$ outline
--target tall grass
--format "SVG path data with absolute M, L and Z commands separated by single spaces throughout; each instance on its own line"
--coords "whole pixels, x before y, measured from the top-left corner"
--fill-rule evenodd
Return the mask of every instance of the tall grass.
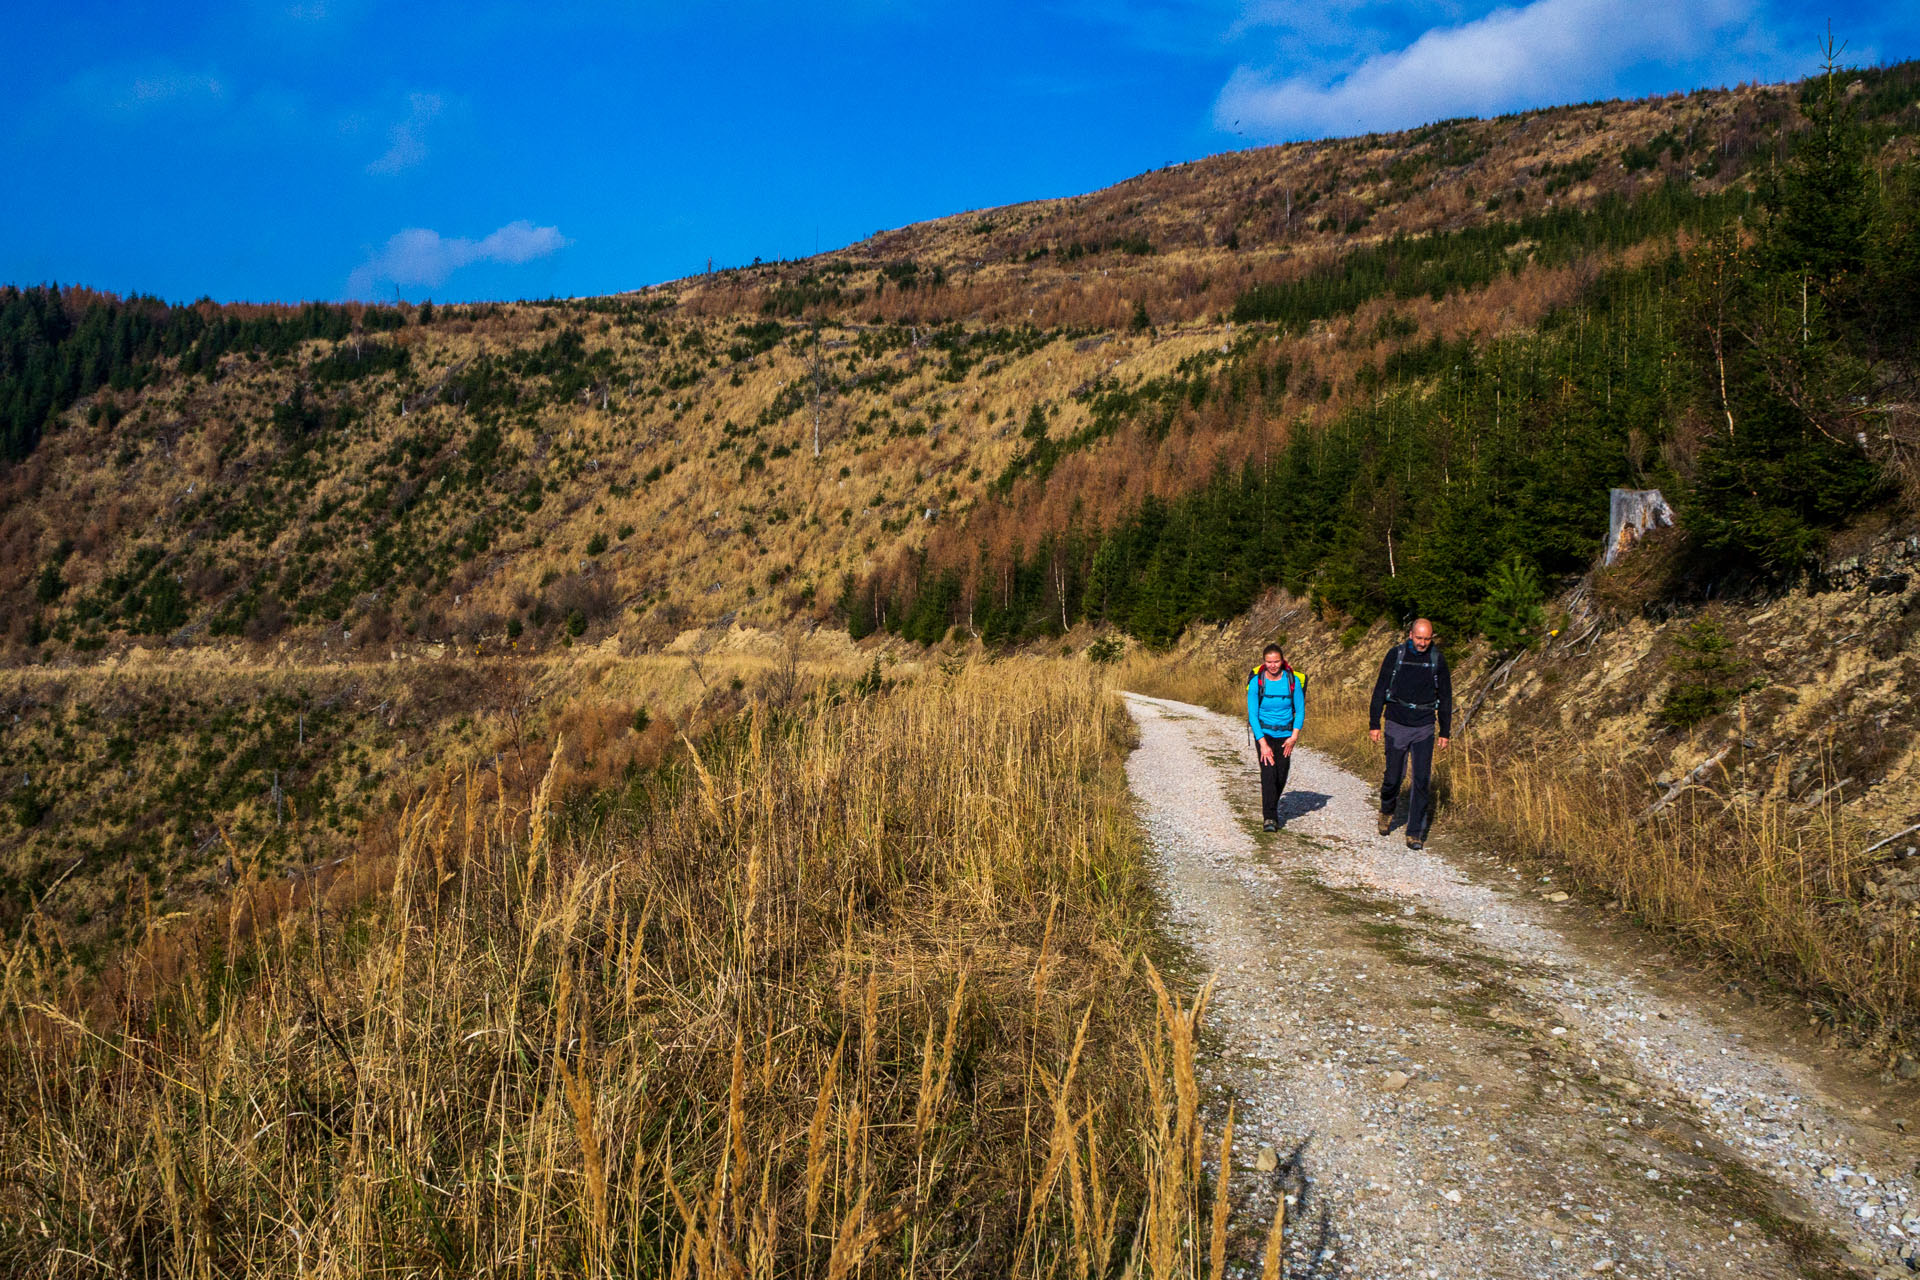
M 1223 714 L 1245 718 L 1245 683 L 1253 663 L 1240 668 L 1199 657 L 1175 653 L 1160 653 L 1138 647 L 1111 668 L 1115 687 L 1155 697 L 1207 707 Z M 1310 716 L 1318 712 L 1317 702 Z
M 128 974 L 110 998 L 70 974 L 56 929 L 36 928 L 7 954 L 0 982 L 0 1271 L 55 1276 L 659 1275 L 676 1277 L 889 1274 L 1218 1275 L 1226 1227 L 1201 1166 L 1208 1148 L 1194 1056 L 1205 992 L 1185 1003 L 1141 957 L 1150 897 L 1124 787 L 1125 718 L 1091 675 L 1064 664 L 1008 664 L 943 674 L 867 698 L 823 696 L 781 715 L 757 708 L 683 752 L 592 827 L 554 821 L 554 768 L 529 794 L 470 770 L 406 813 L 396 854 L 349 881 L 359 892 L 299 897 L 254 884 L 187 963 Z M 152 920 L 142 958 L 168 952 L 155 941 L 184 922 Z
M 1578 883 L 1613 896 L 1648 923 L 1673 931 L 1714 955 L 1797 991 L 1859 1032 L 1913 1034 L 1920 1026 L 1920 928 L 1909 913 L 1891 913 L 1873 921 L 1861 909 L 1862 884 L 1873 861 L 1862 852 L 1869 842 L 1830 797 L 1808 806 L 1788 800 L 1785 787 L 1743 786 L 1735 767 L 1712 770 L 1701 786 L 1657 813 L 1649 814 L 1650 780 L 1630 770 L 1599 769 L 1527 755 L 1501 743 L 1467 743 L 1450 774 L 1452 796 L 1470 815 L 1494 824 L 1525 852 L 1563 861 Z

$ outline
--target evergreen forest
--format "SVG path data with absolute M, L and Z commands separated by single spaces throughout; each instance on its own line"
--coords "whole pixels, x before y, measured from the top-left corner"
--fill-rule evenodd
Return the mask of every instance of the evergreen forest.
M 137 391 L 174 368 L 186 376 L 211 371 L 228 352 L 245 352 L 253 357 L 286 355 L 310 339 L 342 340 L 356 333 L 378 332 L 405 326 L 408 314 L 399 308 L 306 304 L 298 308 L 221 308 L 208 301 L 180 307 L 138 294 L 127 299 L 51 285 L 24 288 L 0 285 L 0 460 L 17 461 L 31 454 L 49 425 L 81 399 L 103 389 Z

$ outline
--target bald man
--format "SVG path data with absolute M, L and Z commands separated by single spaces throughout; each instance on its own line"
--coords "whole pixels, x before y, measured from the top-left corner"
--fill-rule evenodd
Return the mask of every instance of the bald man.
M 1383 657 L 1371 700 L 1370 737 L 1375 743 L 1386 742 L 1385 766 L 1377 828 L 1381 835 L 1390 833 L 1402 778 L 1410 761 L 1413 769 L 1406 838 L 1408 848 L 1422 849 L 1430 820 L 1430 778 L 1434 748 L 1445 750 L 1449 744 L 1452 715 L 1450 674 L 1435 642 L 1432 622 L 1422 617 L 1411 626 L 1406 641 L 1397 645 Z

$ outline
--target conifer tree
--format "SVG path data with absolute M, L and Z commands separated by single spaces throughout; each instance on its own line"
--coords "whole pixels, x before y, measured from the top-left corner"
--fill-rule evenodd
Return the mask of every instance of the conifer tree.
M 1872 212 L 1865 160 L 1865 140 L 1850 99 L 1840 82 L 1838 58 L 1842 50 L 1829 36 L 1822 74 L 1803 94 L 1801 111 L 1807 126 L 1795 141 L 1790 161 L 1780 182 L 1770 244 L 1776 269 L 1798 274 L 1831 305 L 1859 276 L 1865 263 Z
M 1544 598 L 1537 572 L 1517 551 L 1500 562 L 1489 579 L 1487 596 L 1479 611 L 1479 629 L 1496 652 L 1507 653 L 1533 648 L 1545 627 Z
M 1864 137 L 1839 80 L 1836 45 L 1829 41 L 1825 74 L 1808 88 L 1800 106 L 1807 123 L 1771 196 L 1771 218 L 1758 248 L 1749 250 L 1730 227 L 1696 251 L 1689 279 L 1689 329 L 1712 422 L 1681 509 L 1703 572 L 1785 580 L 1807 571 L 1830 529 L 1871 503 L 1886 490 L 1880 471 L 1863 451 L 1851 423 L 1871 380 L 1860 358 L 1859 303 L 1874 222 L 1864 164 Z

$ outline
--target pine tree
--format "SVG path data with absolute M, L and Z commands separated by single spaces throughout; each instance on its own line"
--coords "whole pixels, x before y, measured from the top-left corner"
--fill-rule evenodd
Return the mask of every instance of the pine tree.
M 1518 553 L 1513 553 L 1496 567 L 1488 583 L 1488 592 L 1479 612 L 1479 629 L 1496 652 L 1509 653 L 1530 649 L 1536 644 L 1545 625 L 1544 598 L 1538 574 Z
M 1861 448 L 1850 424 L 1856 400 L 1869 382 L 1860 357 L 1860 303 L 1875 221 L 1866 175 L 1863 133 L 1839 80 L 1836 47 L 1829 43 L 1825 74 L 1808 88 L 1801 105 L 1807 124 L 1771 197 L 1772 219 L 1758 248 L 1750 251 L 1730 228 L 1696 251 L 1687 280 L 1687 335 L 1697 355 L 1703 399 L 1714 427 L 1704 442 L 1680 507 L 1703 571 L 1786 581 L 1808 570 L 1830 530 L 1886 494 L 1883 475 Z
M 1712 616 L 1703 616 L 1694 621 L 1677 641 L 1679 648 L 1668 662 L 1675 675 L 1657 714 L 1660 721 L 1671 728 L 1684 730 L 1730 707 L 1747 687 L 1743 681 L 1746 665 L 1730 652 L 1731 646 Z
M 1831 304 L 1858 276 L 1865 262 L 1872 211 L 1865 159 L 1865 140 L 1854 109 L 1840 82 L 1837 58 L 1841 50 L 1829 37 L 1822 75 L 1802 98 L 1801 111 L 1807 126 L 1797 139 L 1780 185 L 1770 246 L 1778 269 L 1800 275 Z

